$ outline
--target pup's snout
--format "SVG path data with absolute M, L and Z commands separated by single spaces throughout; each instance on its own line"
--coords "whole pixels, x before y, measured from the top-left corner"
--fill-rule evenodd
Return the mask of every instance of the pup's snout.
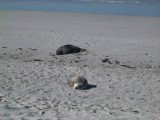
M 77 89 L 81 89 L 85 86 L 81 83 L 77 83 L 79 84 L 74 84 L 74 88 Z

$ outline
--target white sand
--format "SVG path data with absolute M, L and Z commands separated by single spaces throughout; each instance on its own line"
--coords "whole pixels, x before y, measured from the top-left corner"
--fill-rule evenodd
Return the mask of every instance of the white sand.
M 97 15 L 65 13 L 13 11 L 0 11 L 0 119 L 4 120 L 12 118 L 16 120 L 21 119 L 29 119 L 72 120 L 139 120 L 160 120 L 160 18 L 158 17 L 115 16 L 109 15 Z M 67 80 L 75 75 L 81 75 L 85 76 L 90 84 L 98 86 L 91 89 L 79 91 L 69 87 L 67 84 Z M 65 44 L 72 44 L 87 49 L 87 52 L 68 55 L 58 56 L 54 53 L 58 47 Z M 107 55 L 112 64 L 107 62 L 103 63 L 102 61 Z M 119 60 L 120 64 L 115 64 L 115 60 Z

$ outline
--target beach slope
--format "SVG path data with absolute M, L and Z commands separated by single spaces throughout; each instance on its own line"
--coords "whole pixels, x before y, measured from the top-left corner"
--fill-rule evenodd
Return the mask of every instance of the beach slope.
M 160 17 L 119 16 L 107 15 L 82 14 L 66 13 L 43 12 L 29 11 L 0 11 L 0 119 L 4 120 L 12 118 L 16 120 L 20 119 L 31 120 L 29 119 L 70 120 L 80 119 L 89 120 L 160 120 L 160 58 L 159 54 L 160 50 Z M 92 87 L 87 90 L 76 90 L 68 86 L 67 82 L 71 78 L 77 75 L 84 76 Z M 87 50 L 79 53 L 63 55 L 56 55 L 56 51 L 61 45 L 70 44 L 78 46 Z

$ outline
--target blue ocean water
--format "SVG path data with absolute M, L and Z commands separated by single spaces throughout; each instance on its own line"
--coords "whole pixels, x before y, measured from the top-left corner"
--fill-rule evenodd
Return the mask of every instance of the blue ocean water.
M 108 14 L 128 15 L 135 16 L 160 16 L 160 0 L 0 0 L 0 10 L 28 10 L 47 11 L 66 12 L 70 12 L 89 13 Z

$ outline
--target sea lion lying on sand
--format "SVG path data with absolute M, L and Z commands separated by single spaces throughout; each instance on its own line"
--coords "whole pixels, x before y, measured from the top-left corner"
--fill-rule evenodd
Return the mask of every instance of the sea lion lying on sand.
M 85 80 L 87 79 L 82 76 L 76 76 L 74 77 L 69 80 L 68 79 L 68 84 L 70 87 L 74 87 L 76 89 L 83 90 L 88 88 L 89 87 L 88 82 L 89 81 Z
M 67 44 L 69 45 L 65 45 L 60 47 L 56 50 L 56 54 L 58 55 L 69 54 L 82 52 L 87 50 L 85 49 L 83 49 L 79 47 L 73 45 Z

